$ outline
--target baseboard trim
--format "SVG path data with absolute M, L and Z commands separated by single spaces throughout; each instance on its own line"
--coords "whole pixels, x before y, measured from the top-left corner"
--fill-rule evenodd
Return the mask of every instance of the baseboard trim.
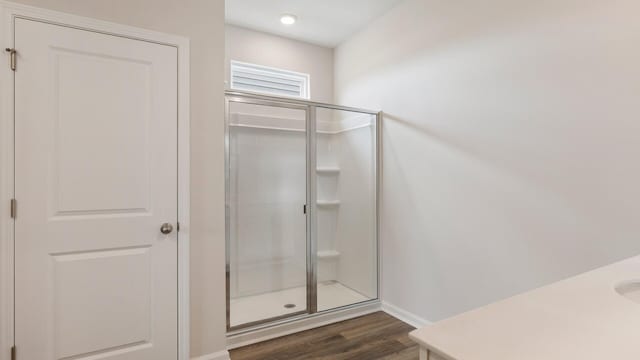
M 228 351 L 224 350 L 226 351 L 222 351 L 218 352 L 191 358 L 191 360 L 230 360 L 230 356 Z
M 432 324 L 432 322 L 422 318 L 412 313 L 390 303 L 383 301 L 381 306 L 383 311 L 388 314 L 396 318 L 417 328 L 420 328 Z

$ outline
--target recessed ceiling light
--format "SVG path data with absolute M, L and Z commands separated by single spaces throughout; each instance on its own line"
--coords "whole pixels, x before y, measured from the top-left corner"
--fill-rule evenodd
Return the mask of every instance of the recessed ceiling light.
M 296 22 L 297 18 L 296 16 L 289 14 L 285 14 L 281 16 L 280 20 L 282 24 L 287 25 L 292 25 Z

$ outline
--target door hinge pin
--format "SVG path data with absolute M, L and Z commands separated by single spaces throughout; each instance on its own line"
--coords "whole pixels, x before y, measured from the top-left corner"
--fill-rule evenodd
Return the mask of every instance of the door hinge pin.
M 17 65 L 17 52 L 15 49 L 11 48 L 6 48 L 5 51 L 9 53 L 10 57 L 10 66 L 11 70 L 16 71 Z
M 306 214 L 307 214 L 307 206 L 305 203 L 303 206 L 303 213 Z
M 17 216 L 17 200 L 15 199 L 11 199 L 10 206 L 10 212 L 11 218 L 14 218 L 14 220 Z
M 11 360 L 17 360 L 17 354 L 16 347 L 14 346 L 12 346 L 11 351 Z
M 179 232 L 180 230 L 180 222 L 177 222 L 176 230 Z

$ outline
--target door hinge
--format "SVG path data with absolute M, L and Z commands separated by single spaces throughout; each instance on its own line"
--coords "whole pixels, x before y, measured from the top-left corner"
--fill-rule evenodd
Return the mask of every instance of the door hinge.
M 178 221 L 177 223 L 176 229 L 179 233 L 180 229 L 180 224 Z
M 16 347 L 14 346 L 12 346 L 11 351 L 11 360 L 17 360 L 17 354 Z
M 10 204 L 10 212 L 11 218 L 14 218 L 14 220 L 17 216 L 17 200 L 15 199 L 11 199 Z
M 10 62 L 9 60 L 10 67 L 12 71 L 16 71 L 17 65 L 17 52 L 15 49 L 11 48 L 6 48 L 5 51 L 9 53 L 10 57 Z
M 303 206 L 303 213 L 306 214 L 307 214 L 307 206 L 305 203 Z

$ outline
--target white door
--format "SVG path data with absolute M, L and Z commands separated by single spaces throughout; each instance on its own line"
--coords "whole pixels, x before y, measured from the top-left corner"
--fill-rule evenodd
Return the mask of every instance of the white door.
M 18 18 L 15 22 L 15 47 L 18 52 L 18 66 L 15 77 L 15 196 L 18 201 L 15 237 L 15 340 L 19 359 L 30 360 L 72 359 L 145 360 L 176 360 L 177 353 L 177 231 L 161 234 L 161 224 L 169 222 L 175 229 L 177 220 L 177 51 L 175 47 Z

